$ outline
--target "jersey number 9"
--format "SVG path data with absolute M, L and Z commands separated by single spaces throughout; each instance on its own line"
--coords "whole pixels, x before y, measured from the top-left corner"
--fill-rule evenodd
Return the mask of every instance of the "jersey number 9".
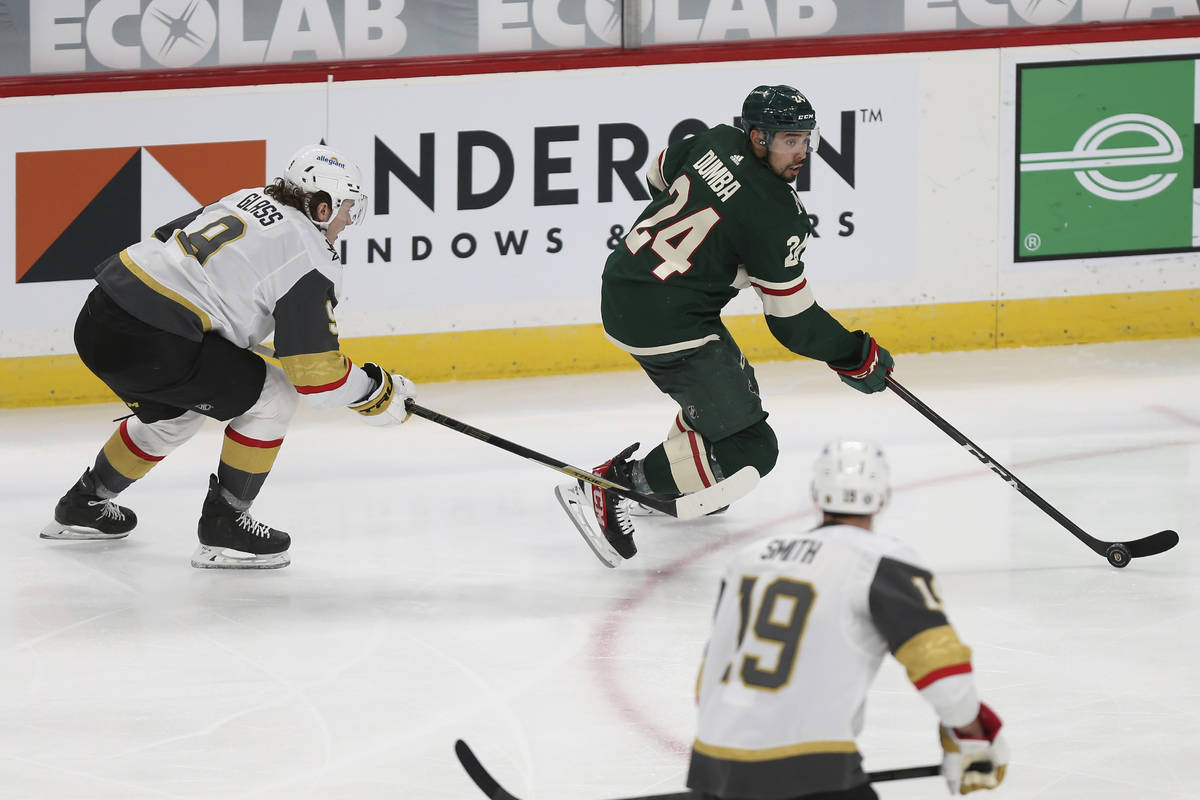
M 743 576 L 739 589 L 739 605 L 741 614 L 737 650 L 742 651 L 745 635 L 753 619 L 753 632 L 756 640 L 776 646 L 777 652 L 773 666 L 763 666 L 763 656 L 747 653 L 742 656 L 738 674 L 745 686 L 774 692 L 787 685 L 793 670 L 806 624 L 817 593 L 811 583 L 785 578 L 778 578 L 765 587 L 759 607 L 754 608 L 754 590 L 758 576 Z M 726 670 L 722 680 L 729 680 L 732 664 Z
M 226 244 L 242 237 L 246 230 L 246 223 L 235 215 L 227 215 L 205 225 L 195 232 L 186 235 L 184 230 L 176 233 L 175 239 L 185 254 L 195 258 L 203 267 L 211 256 Z

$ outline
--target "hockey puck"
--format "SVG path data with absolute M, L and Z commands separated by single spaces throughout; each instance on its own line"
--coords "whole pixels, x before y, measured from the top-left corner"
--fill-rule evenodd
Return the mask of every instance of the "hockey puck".
M 1124 568 L 1129 564 L 1131 557 L 1128 547 L 1124 544 L 1120 543 L 1114 543 L 1108 547 L 1105 554 L 1108 561 L 1113 567 L 1120 568 Z

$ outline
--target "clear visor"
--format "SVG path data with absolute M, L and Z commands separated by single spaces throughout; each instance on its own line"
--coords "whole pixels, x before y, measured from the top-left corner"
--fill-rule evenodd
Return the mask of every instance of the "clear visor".
M 349 208 L 350 224 L 353 225 L 361 224 L 366 217 L 368 204 L 368 199 L 366 195 L 361 193 L 357 193 L 346 197 L 340 198 L 335 207 L 335 215 L 343 202 L 350 202 Z
M 816 152 L 819 145 L 819 131 L 815 128 L 811 130 L 795 131 L 774 131 L 768 140 L 767 148 L 770 152 L 790 158 L 798 156 L 807 157 Z

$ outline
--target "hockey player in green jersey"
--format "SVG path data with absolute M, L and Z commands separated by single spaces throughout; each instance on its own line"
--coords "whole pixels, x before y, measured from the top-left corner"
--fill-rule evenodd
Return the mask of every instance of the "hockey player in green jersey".
M 641 459 L 632 459 L 636 444 L 595 469 L 595 473 L 638 492 L 675 496 L 704 489 L 748 467 L 763 477 L 775 466 L 779 445 L 762 406 L 754 371 L 721 320 L 721 311 L 743 288 L 752 287 L 761 299 L 769 330 L 790 351 L 827 363 L 847 384 L 865 393 L 882 391 L 893 357 L 865 331 L 849 331 L 816 303 L 801 260 L 813 226 L 792 184 L 805 160 L 818 149 L 819 136 L 815 111 L 805 96 L 790 86 L 758 86 L 743 101 L 743 130 L 723 124 L 667 147 L 653 161 L 646 177 L 653 199 L 605 263 L 600 306 L 606 338 L 633 357 L 659 389 L 680 406 L 666 439 Z M 578 482 L 559 487 L 559 498 L 588 543 L 604 561 L 608 550 L 628 560 L 636 551 L 627 501 L 611 492 Z

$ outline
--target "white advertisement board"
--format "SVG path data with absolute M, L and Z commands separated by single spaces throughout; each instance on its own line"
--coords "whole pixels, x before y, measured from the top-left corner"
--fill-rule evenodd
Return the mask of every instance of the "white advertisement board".
M 802 86 L 817 110 L 822 136 L 822 152 L 800 180 L 801 197 L 818 226 L 805 260 L 838 264 L 827 280 L 845 283 L 913 276 L 915 161 L 895 158 L 895 152 L 915 152 L 917 133 L 917 69 L 913 62 L 886 69 L 873 63 L 777 62 L 606 70 L 449 80 L 334 86 L 332 139 L 349 152 L 372 154 L 375 180 L 372 215 L 365 226 L 346 235 L 347 261 L 354 266 L 347 283 L 355 311 L 392 315 L 372 320 L 371 332 L 420 332 L 598 322 L 599 279 L 605 258 L 648 201 L 643 168 L 671 140 L 717 124 L 732 124 L 748 91 L 761 82 Z
M 1002 54 L 999 273 L 1000 299 L 1137 291 L 1141 292 L 1196 287 L 1196 268 L 1200 260 L 1200 173 L 1195 149 L 1200 118 L 1200 49 L 1194 40 L 1024 48 Z
M 0 357 L 71 352 L 70 331 L 94 264 L 140 235 L 210 199 L 223 165 L 227 182 L 255 173 L 255 152 L 264 172 L 245 186 L 275 175 L 294 148 L 323 137 L 362 166 L 372 214 L 343 238 L 348 269 L 345 303 L 338 313 L 346 336 L 425 333 L 597 322 L 602 263 L 647 200 L 643 168 L 667 142 L 716 124 L 733 122 L 748 91 L 760 83 L 790 83 L 805 91 L 818 111 L 822 151 L 800 178 L 801 197 L 818 225 L 805 257 L 822 286 L 852 287 L 881 281 L 912 283 L 916 277 L 917 152 L 920 90 L 917 57 L 688 65 L 386 81 L 310 86 L 87 95 L 0 102 L 0 149 L 13 155 L 17 170 L 0 172 L 0 197 L 14 198 L 19 220 L 13 241 L 0 249 L 0 311 L 7 323 L 0 337 Z

